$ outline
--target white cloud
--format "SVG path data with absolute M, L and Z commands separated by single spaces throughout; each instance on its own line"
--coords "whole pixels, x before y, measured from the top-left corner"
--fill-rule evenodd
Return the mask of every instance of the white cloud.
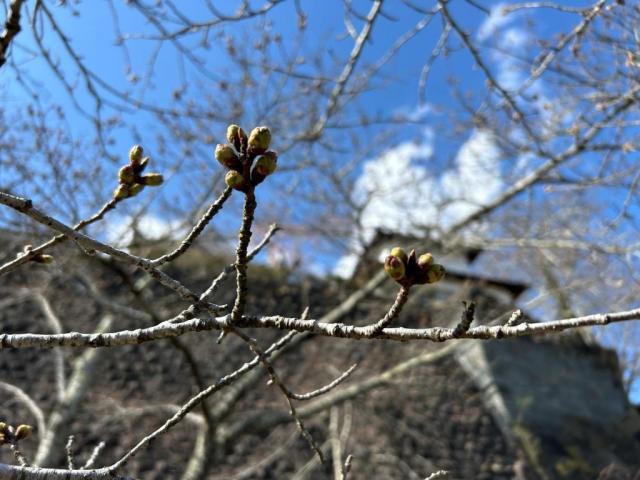
M 511 22 L 515 19 L 516 15 L 512 14 L 508 15 L 504 14 L 505 3 L 500 3 L 491 8 L 490 14 L 489 14 L 479 27 L 477 34 L 478 40 L 483 41 L 494 35 L 497 31 Z
M 349 253 L 339 258 L 332 271 L 333 275 L 343 278 L 350 278 L 353 274 L 357 265 L 360 256 L 356 253 Z
M 474 130 L 469 138 L 460 148 L 456 157 L 456 168 L 445 173 L 441 179 L 442 198 L 451 201 L 442 211 L 440 225 L 445 228 L 471 214 L 479 207 L 488 203 L 496 197 L 504 188 L 499 162 L 501 157 L 501 152 L 492 133 L 485 130 Z
M 495 198 L 504 188 L 500 168 L 501 152 L 492 134 L 483 130 L 474 130 L 460 148 L 456 156 L 454 166 L 439 176 L 423 164 L 433 155 L 433 132 L 426 129 L 423 140 L 417 143 L 405 142 L 385 152 L 378 157 L 365 163 L 362 174 L 355 183 L 354 199 L 364 206 L 362 210 L 359 235 L 354 238 L 352 250 L 340 259 L 333 270 L 334 274 L 344 277 L 352 276 L 362 247 L 355 239 L 360 238 L 367 242 L 372 239 L 377 228 L 405 234 L 415 233 L 416 226 L 436 225 L 444 228 L 472 213 L 476 209 Z
M 127 247 L 132 241 L 134 237 L 134 225 L 138 232 L 147 239 L 152 240 L 157 240 L 165 238 L 176 239 L 184 237 L 187 233 L 187 229 L 180 220 L 167 220 L 152 214 L 146 214 L 137 218 L 130 216 L 122 216 L 109 223 L 110 227 L 105 232 L 107 243 L 119 248 Z
M 373 236 L 376 229 L 381 228 L 408 234 L 419 219 L 429 212 L 420 208 L 413 208 L 417 201 L 421 207 L 430 204 L 428 200 L 433 194 L 434 179 L 424 167 L 416 166 L 413 162 L 420 159 L 425 160 L 433 155 L 433 135 L 431 130 L 425 130 L 423 140 L 419 142 L 405 142 L 385 152 L 377 158 L 364 164 L 362 176 L 356 181 L 354 199 L 364 206 L 361 218 L 362 237 L 368 242 Z M 410 214 L 397 214 L 406 211 Z
M 413 122 L 417 122 L 425 119 L 428 114 L 432 112 L 433 109 L 431 105 L 427 103 L 423 103 L 418 105 L 414 107 L 404 107 L 397 110 L 396 114 L 408 120 Z

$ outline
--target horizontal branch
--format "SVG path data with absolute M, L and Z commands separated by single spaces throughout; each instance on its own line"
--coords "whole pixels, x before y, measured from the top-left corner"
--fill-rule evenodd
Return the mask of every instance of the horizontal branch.
M 74 470 L 13 466 L 15 465 L 0 464 L 0 478 L 7 480 L 104 480 L 134 480 L 130 477 L 115 475 L 110 469 L 105 468 L 90 470 Z
M 612 313 L 603 313 L 551 321 L 530 323 L 521 323 L 517 325 L 476 326 L 465 331 L 455 328 L 433 327 L 420 329 L 399 327 L 385 328 L 378 332 L 373 333 L 368 326 L 361 327 L 339 323 L 331 323 L 278 316 L 243 316 L 237 326 L 244 328 L 265 328 L 303 332 L 329 337 L 356 339 L 383 339 L 399 341 L 422 340 L 438 342 L 461 338 L 482 340 L 508 338 L 558 332 L 570 329 L 591 326 L 599 326 L 620 322 L 640 319 L 640 308 Z M 167 321 L 151 327 L 133 330 L 126 330 L 109 333 L 81 333 L 75 332 L 60 334 L 0 334 L 0 349 L 24 348 L 79 347 L 109 347 L 138 344 L 151 341 L 181 336 L 190 332 L 221 330 L 228 328 L 229 314 L 221 317 L 197 318 L 177 323 Z

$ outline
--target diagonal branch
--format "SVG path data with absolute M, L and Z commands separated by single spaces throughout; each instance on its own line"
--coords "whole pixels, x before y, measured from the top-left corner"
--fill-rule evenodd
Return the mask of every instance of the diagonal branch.
M 205 213 L 177 248 L 173 251 L 158 258 L 151 261 L 152 266 L 158 267 L 166 263 L 173 261 L 187 251 L 198 236 L 199 236 L 210 221 L 221 209 L 226 201 L 231 195 L 233 191 L 231 187 L 227 187 L 216 201 L 211 204 Z
M 14 270 L 23 264 L 28 262 L 39 254 L 43 253 L 47 249 L 53 246 L 61 243 L 68 239 L 63 233 L 52 238 L 46 242 L 20 255 L 15 259 L 6 263 L 0 267 L 0 276 L 10 272 Z M 115 199 L 111 199 L 109 202 L 105 203 L 97 213 L 87 219 L 81 221 L 73 227 L 73 230 L 79 231 L 85 227 L 102 219 L 106 213 L 115 208 L 115 207 L 119 200 Z

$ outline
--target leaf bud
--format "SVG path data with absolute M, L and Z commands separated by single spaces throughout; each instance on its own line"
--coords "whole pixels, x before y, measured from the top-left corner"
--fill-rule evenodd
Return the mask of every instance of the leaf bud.
M 118 175 L 119 183 L 125 185 L 133 185 L 135 182 L 135 175 L 134 170 L 132 165 L 125 165 L 119 170 Z
M 134 145 L 131 149 L 129 153 L 129 157 L 130 163 L 133 165 L 139 165 L 143 157 L 143 147 L 140 145 Z
M 225 176 L 225 183 L 230 187 L 234 189 L 243 191 L 246 187 L 246 183 L 243 175 L 238 172 L 234 170 L 230 170 Z
M 384 266 L 385 270 L 390 277 L 397 281 L 401 280 L 405 275 L 405 266 L 403 262 L 397 257 L 390 254 L 385 260 Z
M 420 256 L 417 261 L 418 266 L 423 270 L 427 271 L 431 266 L 433 263 L 433 255 L 429 253 L 425 253 Z
M 163 175 L 159 173 L 150 173 L 141 177 L 141 182 L 143 185 L 150 186 L 157 186 L 162 185 L 164 178 L 163 180 Z
M 435 283 L 439 281 L 444 277 L 446 272 L 444 267 L 439 264 L 432 264 L 427 272 L 427 279 L 428 283 Z
M 260 126 L 253 129 L 250 134 L 248 142 L 251 149 L 253 153 L 259 154 L 265 152 L 269 147 L 271 140 L 271 133 L 268 127 L 264 126 Z
M 133 186 L 129 187 L 129 197 L 131 197 L 135 196 L 139 193 L 144 189 L 144 185 L 142 184 L 134 184 Z
M 405 251 L 400 247 L 395 247 L 391 250 L 390 255 L 396 257 L 406 264 L 408 257 Z
M 22 440 L 28 437 L 29 437 L 32 432 L 32 428 L 30 425 L 22 424 L 16 428 L 14 436 L 15 440 L 18 441 Z
M 135 184 L 133 185 L 119 185 L 117 189 L 114 192 L 114 199 L 121 200 L 132 197 L 141 192 L 145 185 L 139 184 Z
M 240 169 L 241 167 L 240 160 L 234 149 L 231 145 L 225 144 L 217 144 L 215 151 L 215 156 L 218 161 L 224 166 L 231 169 Z

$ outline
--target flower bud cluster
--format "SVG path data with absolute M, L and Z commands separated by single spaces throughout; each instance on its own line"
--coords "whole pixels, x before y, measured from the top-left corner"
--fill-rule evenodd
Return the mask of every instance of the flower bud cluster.
M 218 144 L 215 150 L 215 158 L 230 171 L 225 175 L 225 182 L 229 187 L 246 193 L 261 182 L 275 171 L 277 167 L 277 156 L 276 152 L 268 150 L 271 142 L 271 133 L 268 127 L 263 126 L 254 128 L 248 136 L 239 125 L 230 125 L 227 130 L 227 144 Z
M 403 286 L 408 287 L 417 284 L 435 283 L 441 280 L 445 274 L 445 268 L 439 264 L 435 264 L 432 254 L 428 253 L 423 254 L 418 258 L 414 249 L 407 255 L 404 250 L 397 246 L 391 250 L 390 255 L 386 257 L 384 264 L 385 270 L 390 277 Z
M 143 190 L 145 186 L 160 186 L 163 182 L 163 175 L 159 173 L 149 173 L 142 175 L 149 161 L 149 157 L 143 157 L 143 148 L 139 145 L 134 145 L 129 152 L 129 163 L 121 168 L 118 174 L 119 184 L 118 188 L 114 191 L 114 199 L 121 200 L 135 196 Z
M 6 443 L 10 443 L 12 444 L 20 441 L 30 436 L 32 432 L 32 428 L 30 425 L 22 424 L 15 427 L 9 425 L 4 422 L 0 422 L 0 446 Z

